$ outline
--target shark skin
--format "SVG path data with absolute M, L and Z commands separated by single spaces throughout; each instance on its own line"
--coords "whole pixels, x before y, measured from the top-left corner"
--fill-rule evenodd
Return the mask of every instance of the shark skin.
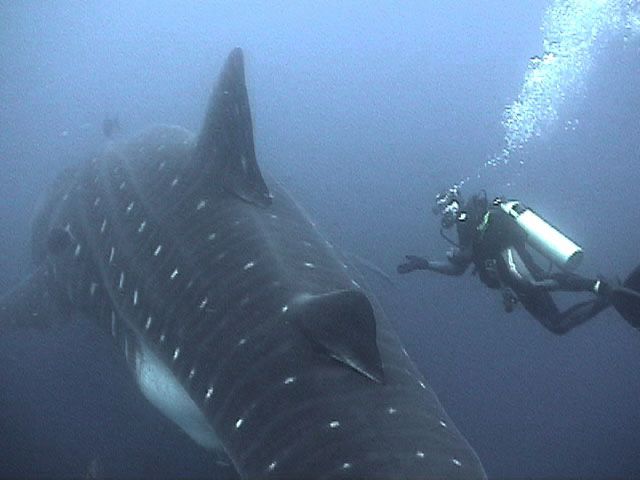
M 255 157 L 251 116 L 245 82 L 242 50 L 234 49 L 227 59 L 198 137 L 179 127 L 157 126 L 124 144 L 110 146 L 103 154 L 62 175 L 52 189 L 33 227 L 34 274 L 0 303 L 0 326 L 46 326 L 53 317 L 77 316 L 97 321 L 120 348 L 141 390 L 151 402 L 203 447 L 224 452 L 242 478 L 486 478 L 478 457 L 444 411 L 432 389 L 409 358 L 393 328 L 359 276 L 275 180 L 263 177 Z

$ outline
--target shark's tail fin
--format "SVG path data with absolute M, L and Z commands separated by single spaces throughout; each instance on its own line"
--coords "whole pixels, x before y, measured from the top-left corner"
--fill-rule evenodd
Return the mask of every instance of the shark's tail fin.
M 635 328 L 640 329 L 640 264 L 631 272 L 621 287 L 615 288 L 611 296 L 611 301 L 616 310 Z
M 26 279 L 14 289 L 0 298 L 0 333 L 10 328 L 41 328 L 49 326 L 53 317 L 51 313 L 57 310 L 51 298 L 48 287 L 48 274 L 47 269 L 43 266 L 36 270 Z

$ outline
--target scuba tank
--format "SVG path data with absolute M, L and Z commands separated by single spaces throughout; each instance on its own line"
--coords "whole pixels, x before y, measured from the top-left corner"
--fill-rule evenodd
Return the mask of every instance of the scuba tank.
M 567 271 L 574 271 L 583 259 L 583 249 L 527 207 L 518 201 L 502 201 L 497 199 L 495 203 L 509 216 L 513 219 L 516 223 L 527 235 L 527 242 L 537 251 L 561 268 Z

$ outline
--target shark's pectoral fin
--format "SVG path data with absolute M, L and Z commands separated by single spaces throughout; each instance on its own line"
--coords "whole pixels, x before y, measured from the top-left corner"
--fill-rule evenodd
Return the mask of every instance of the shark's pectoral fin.
M 12 327 L 19 328 L 42 328 L 50 325 L 55 315 L 59 315 L 58 309 L 52 300 L 49 290 L 49 274 L 43 265 L 36 270 L 25 280 L 13 290 L 3 296 L 0 300 L 0 329 L 5 330 Z
M 211 98 L 203 127 L 199 135 L 195 154 L 197 159 L 212 176 L 212 181 L 226 191 L 233 194 L 246 201 L 257 205 L 266 206 L 271 203 L 271 197 L 256 160 L 251 115 L 245 80 L 243 55 L 241 49 L 237 48 L 230 53 L 223 69 L 217 86 Z
M 373 309 L 367 297 L 361 292 L 350 290 L 342 290 L 320 295 L 300 295 L 288 311 L 304 334 L 318 350 L 355 370 L 372 380 L 382 383 L 385 379 L 376 339 L 376 322 Z

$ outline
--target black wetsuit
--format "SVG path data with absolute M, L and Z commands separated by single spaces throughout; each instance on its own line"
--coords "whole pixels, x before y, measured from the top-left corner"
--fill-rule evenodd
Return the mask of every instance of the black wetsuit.
M 577 304 L 561 312 L 550 295 L 551 291 L 594 292 L 598 281 L 566 272 L 549 273 L 538 266 L 526 248 L 526 235 L 507 214 L 502 211 L 499 206 L 484 206 L 479 211 L 477 198 L 472 198 L 465 206 L 466 215 L 463 221 L 458 221 L 456 225 L 459 240 L 458 247 L 448 255 L 447 261 L 423 261 L 413 269 L 426 269 L 449 275 L 462 275 L 472 263 L 481 281 L 490 288 L 501 290 L 506 310 L 510 312 L 517 299 L 544 327 L 556 334 L 563 334 L 588 320 L 610 305 L 604 295 Z M 409 270 L 398 267 L 399 272 L 404 273 Z

